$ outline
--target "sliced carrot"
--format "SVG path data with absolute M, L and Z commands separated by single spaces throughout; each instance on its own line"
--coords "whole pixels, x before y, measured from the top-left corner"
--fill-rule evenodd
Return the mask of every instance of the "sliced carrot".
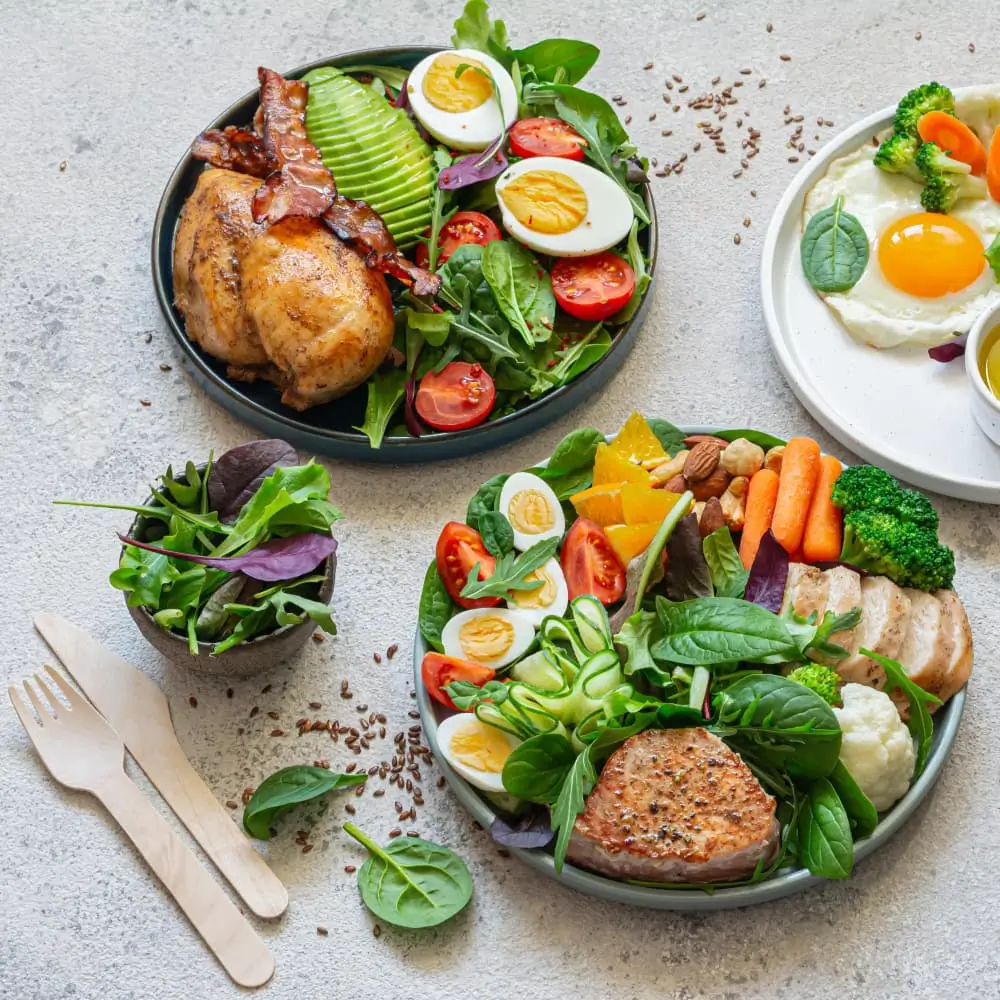
M 771 528 L 776 540 L 790 553 L 796 552 L 801 546 L 808 514 L 819 474 L 821 450 L 817 442 L 805 437 L 796 437 L 789 441 L 783 454 L 777 498 Z
M 972 130 L 957 118 L 945 112 L 937 110 L 924 114 L 918 121 L 917 128 L 921 139 L 925 142 L 933 142 L 941 149 L 949 153 L 953 159 L 968 164 L 976 176 L 982 174 L 987 167 L 987 154 L 982 142 Z
M 744 523 L 740 545 L 740 556 L 745 569 L 749 569 L 755 559 L 761 540 L 770 528 L 778 492 L 779 475 L 770 469 L 761 469 L 751 478 L 748 490 Z
M 807 518 L 802 544 L 802 550 L 806 561 L 812 563 L 839 559 L 843 543 L 841 510 L 832 503 L 832 490 L 842 470 L 842 464 L 833 456 L 825 455 L 821 458 L 819 475 Z
M 986 170 L 986 177 L 989 192 L 993 200 L 1000 201 L 1000 125 L 993 134 L 990 146 Z

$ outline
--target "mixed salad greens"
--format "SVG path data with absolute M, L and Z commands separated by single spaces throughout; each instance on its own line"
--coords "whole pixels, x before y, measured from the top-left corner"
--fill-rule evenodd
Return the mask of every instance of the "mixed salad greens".
M 262 440 L 235 447 L 200 468 L 189 461 L 179 476 L 170 467 L 150 489 L 150 499 L 141 506 L 56 500 L 61 504 L 131 511 L 138 515 L 129 536 L 119 535 L 124 545 L 120 563 L 110 576 L 110 585 L 126 593 L 129 607 L 146 609 L 160 627 L 186 637 L 191 654 L 198 655 L 200 642 L 211 642 L 213 656 L 277 629 L 312 619 L 324 632 L 337 633 L 328 604 L 317 599 L 326 576 L 325 562 L 336 553 L 337 543 L 330 532 L 342 515 L 328 500 L 331 483 L 326 469 L 313 461 L 301 466 L 293 447 L 281 440 Z
M 589 42 L 550 38 L 519 49 L 510 44 L 504 22 L 490 18 L 485 0 L 470 0 L 455 25 L 451 50 L 427 58 L 410 72 L 391 66 L 325 67 L 308 72 L 307 132 L 334 176 L 339 191 L 378 210 L 400 248 L 416 247 L 416 262 L 441 276 L 440 292 L 432 298 L 420 297 L 398 285 L 394 290 L 397 324 L 393 362 L 370 379 L 363 430 L 376 449 L 386 437 L 459 430 L 502 416 L 576 379 L 609 351 L 616 329 L 634 317 L 650 283 L 646 168 L 610 104 L 577 85 L 597 60 L 599 50 Z

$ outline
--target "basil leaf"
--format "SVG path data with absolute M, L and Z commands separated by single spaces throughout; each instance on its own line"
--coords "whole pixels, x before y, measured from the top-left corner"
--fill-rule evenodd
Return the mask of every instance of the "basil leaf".
M 278 817 L 296 805 L 312 800 L 332 791 L 362 784 L 367 780 L 367 774 L 340 774 L 323 768 L 301 765 L 296 765 L 282 769 L 269 776 L 259 785 L 244 810 L 243 823 L 246 832 L 255 839 L 266 840 L 271 839 L 271 827 Z
M 509 477 L 505 474 L 500 474 L 492 477 L 483 484 L 469 502 L 466 513 L 466 522 L 469 526 L 478 531 L 480 527 L 481 520 L 485 514 L 496 511 L 499 501 L 499 497 L 504 484 Z
M 622 324 L 627 322 L 635 315 L 652 280 L 646 268 L 646 259 L 641 250 L 638 240 L 638 221 L 634 220 L 629 233 L 626 250 L 629 263 L 635 276 L 635 288 L 629 300 L 621 310 L 611 318 L 610 322 L 617 324 Z
M 843 879 L 849 876 L 853 868 L 854 854 L 848 815 L 832 784 L 826 778 L 820 778 L 811 785 L 799 816 L 798 829 L 799 860 L 812 874 L 831 879 Z
M 744 568 L 728 527 L 724 526 L 718 529 L 703 540 L 702 546 L 715 594 L 720 597 L 732 597 L 739 598 L 743 596 L 749 576 L 749 571 Z
M 703 547 L 697 517 L 694 513 L 684 516 L 671 535 L 667 544 L 667 563 L 665 589 L 668 598 L 672 601 L 681 602 L 699 598 L 710 598 L 713 594 L 713 584 Z
M 380 919 L 395 926 L 407 928 L 420 928 L 436 926 L 459 913 L 471 899 L 473 888 L 471 878 L 464 862 L 448 848 L 419 838 L 404 837 L 392 841 L 382 849 L 350 822 L 343 828 L 369 851 L 370 856 L 358 872 L 359 889 L 365 905 Z
M 647 419 L 648 425 L 663 447 L 671 457 L 686 447 L 684 441 L 686 434 L 667 420 L 657 418 Z
M 554 326 L 556 302 L 549 275 L 530 252 L 519 244 L 505 240 L 493 240 L 486 244 L 482 256 L 483 275 L 491 290 L 494 298 L 508 322 L 519 332 L 529 347 L 549 339 Z
M 403 400 L 407 376 L 405 370 L 400 368 L 373 377 L 368 384 L 368 397 L 363 425 L 352 428 L 368 436 L 372 449 L 380 448 L 387 428 L 393 415 Z
M 870 836 L 878 826 L 878 812 L 871 800 L 866 796 L 842 761 L 838 760 L 837 764 L 831 773 L 829 779 L 842 803 L 848 816 L 853 832 L 855 840 Z
M 532 736 L 518 745 L 507 758 L 502 771 L 503 786 L 508 793 L 531 802 L 547 805 L 554 803 L 577 757 L 577 753 L 568 739 L 561 734 L 551 733 Z
M 843 210 L 843 196 L 839 194 L 832 205 L 815 214 L 807 225 L 800 247 L 802 267 L 808 281 L 818 292 L 831 293 L 847 291 L 859 281 L 866 268 L 869 257 L 869 241 L 863 227 L 856 218 Z
M 498 558 L 511 552 L 514 547 L 514 532 L 509 522 L 499 511 L 488 511 L 480 517 L 478 529 L 488 552 Z
M 534 71 L 535 78 L 540 81 L 551 82 L 577 83 L 585 76 L 597 61 L 600 50 L 588 42 L 555 38 L 543 40 L 525 48 L 514 50 L 513 56 L 524 70 L 530 69 Z
M 578 755 L 569 770 L 551 809 L 550 826 L 557 836 L 554 851 L 554 863 L 556 872 L 561 872 L 576 818 L 585 808 L 586 798 L 592 790 L 597 780 L 597 774 L 591 758 L 591 751 L 589 747 Z
M 743 438 L 767 450 L 788 444 L 785 440 L 765 432 L 749 429 L 733 429 L 713 432 L 715 436 L 727 441 L 732 441 Z
M 436 561 L 432 560 L 427 569 L 419 602 L 418 621 L 420 632 L 430 647 L 439 652 L 443 652 L 442 632 L 445 625 L 456 609 L 437 570 Z
M 996 234 L 989 247 L 985 250 L 984 255 L 997 281 L 1000 281 L 1000 234 Z
M 548 483 L 561 501 L 591 485 L 593 466 L 598 445 L 605 442 L 605 436 L 595 429 L 582 428 L 571 432 L 557 445 L 545 467 L 530 470 Z

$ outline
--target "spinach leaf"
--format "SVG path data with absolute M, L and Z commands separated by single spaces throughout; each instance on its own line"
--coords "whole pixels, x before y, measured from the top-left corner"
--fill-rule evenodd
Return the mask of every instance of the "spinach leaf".
M 509 522 L 499 511 L 488 511 L 479 520 L 479 531 L 488 552 L 498 558 L 512 552 L 514 545 L 514 532 Z
M 246 832 L 255 839 L 266 840 L 271 839 L 271 828 L 275 820 L 285 812 L 297 805 L 312 800 L 332 791 L 362 784 L 367 780 L 367 774 L 341 774 L 318 767 L 298 765 L 282 769 L 269 776 L 259 785 L 244 810 L 243 823 Z
M 611 318 L 610 322 L 617 324 L 627 323 L 635 315 L 650 284 L 652 279 L 646 268 L 646 259 L 641 250 L 638 240 L 638 221 L 634 219 L 627 242 L 627 255 L 629 263 L 635 276 L 635 288 L 630 298 L 623 308 Z
M 799 860 L 812 874 L 831 879 L 843 879 L 849 877 L 853 867 L 854 856 L 850 826 L 847 813 L 831 782 L 825 778 L 819 778 L 809 788 L 798 821 Z
M 835 789 L 848 816 L 854 835 L 855 840 L 870 836 L 878 826 L 878 812 L 870 799 L 866 796 L 842 761 L 838 760 L 837 764 L 829 776 L 829 780 Z
M 546 810 L 536 810 L 525 814 L 512 824 L 500 815 L 496 817 L 490 827 L 490 836 L 495 842 L 504 846 L 523 849 L 544 848 L 552 841 L 554 834 L 549 824 L 549 819 Z
M 442 630 L 455 611 L 455 607 L 437 570 L 436 560 L 432 560 L 427 569 L 419 602 L 418 621 L 420 632 L 430 647 L 439 652 L 443 652 Z
M 677 452 L 685 448 L 684 441 L 686 434 L 667 420 L 657 418 L 647 419 L 648 425 L 669 455 L 673 457 Z
M 556 802 L 565 781 L 577 758 L 577 752 L 565 736 L 555 733 L 534 735 L 519 744 L 508 757 L 503 767 L 502 778 L 504 789 L 514 796 L 539 804 L 550 805 Z
M 404 369 L 400 368 L 374 376 L 368 383 L 368 396 L 364 424 L 353 428 L 368 436 L 372 449 L 379 449 L 393 415 L 403 400 L 407 377 Z
M 599 324 L 564 350 L 556 353 L 553 359 L 556 363 L 545 372 L 554 386 L 561 386 L 569 383 L 595 364 L 610 350 L 612 343 L 610 334 L 604 329 L 603 324 Z
M 419 332 L 427 343 L 433 347 L 440 347 L 447 341 L 451 326 L 452 318 L 449 312 L 418 312 L 412 308 L 408 308 L 404 311 L 407 331 Z
M 886 674 L 887 680 L 884 690 L 888 693 L 898 689 L 906 696 L 910 709 L 908 727 L 917 744 L 914 780 L 923 772 L 931 749 L 933 738 L 933 724 L 927 706 L 943 704 L 938 698 L 912 681 L 898 662 L 874 653 L 867 649 L 860 649 L 861 653 L 871 658 L 882 666 Z
M 703 552 L 710 574 L 715 594 L 720 597 L 743 597 L 750 571 L 744 568 L 738 552 L 733 542 L 730 528 L 725 526 L 718 529 L 703 540 Z
M 732 441 L 743 438 L 767 450 L 788 444 L 785 440 L 765 432 L 749 429 L 733 429 L 713 432 L 715 436 L 727 441 Z
M 557 445 L 545 467 L 532 470 L 550 486 L 561 501 L 587 487 L 591 484 L 593 466 L 598 445 L 605 442 L 605 436 L 598 431 L 588 428 L 581 428 L 571 432 Z
M 497 597 L 506 598 L 511 591 L 532 591 L 542 586 L 542 581 L 525 579 L 556 554 L 560 538 L 549 538 L 538 542 L 525 551 L 517 555 L 510 552 L 497 559 L 493 573 L 484 580 L 479 578 L 480 563 L 475 564 L 461 593 L 462 598 L 475 599 L 486 597 Z
M 710 598 L 713 594 L 713 582 L 702 543 L 697 517 L 694 513 L 684 516 L 671 535 L 667 544 L 667 562 L 665 590 L 670 601 L 681 602 L 699 598 Z
M 597 780 L 597 774 L 591 756 L 592 749 L 588 747 L 576 757 L 564 780 L 551 810 L 550 821 L 551 828 L 557 834 L 554 852 L 554 864 L 556 872 L 561 872 L 577 816 L 584 810 L 586 798 L 592 790 Z
M 468 0 L 461 15 L 454 23 L 454 32 L 451 39 L 454 48 L 470 48 L 490 54 L 500 62 L 505 68 L 509 68 L 514 56 L 509 47 L 507 30 L 504 21 L 497 19 L 491 21 L 486 0 Z
M 513 57 L 518 61 L 523 73 L 533 69 L 534 76 L 538 81 L 574 84 L 580 81 L 589 71 L 597 61 L 600 49 L 587 42 L 556 38 L 543 40 L 525 48 L 514 50 Z
M 818 778 L 828 776 L 836 768 L 842 741 L 842 732 L 831 707 L 812 690 L 778 675 L 759 674 L 746 677 L 727 688 L 713 700 L 718 718 L 718 734 L 737 749 L 797 777 Z
M 478 489 L 469 502 L 466 513 L 466 523 L 475 530 L 480 530 L 481 520 L 485 514 L 496 511 L 503 486 L 508 478 L 508 474 L 499 474 L 490 478 Z
M 553 331 L 556 302 L 549 275 L 530 252 L 519 244 L 506 240 L 493 240 L 486 244 L 482 256 L 483 275 L 491 290 L 494 298 L 507 320 L 521 335 L 529 347 L 548 340 Z
M 800 250 L 802 267 L 807 279 L 814 289 L 823 293 L 846 292 L 857 283 L 866 269 L 869 257 L 869 241 L 864 229 L 856 218 L 843 210 L 843 195 L 838 195 L 833 204 L 817 213 L 809 222 L 803 235 Z
M 358 884 L 364 904 L 380 919 L 395 926 L 407 928 L 420 928 L 436 926 L 458 914 L 471 899 L 473 888 L 471 878 L 465 863 L 447 847 L 417 838 L 404 837 L 392 841 L 382 849 L 353 824 L 347 822 L 343 829 L 365 847 L 371 855 L 358 871 Z
M 994 237 L 994 238 L 989 246 L 984 253 L 984 255 L 997 281 L 1000 281 L 1000 233 Z

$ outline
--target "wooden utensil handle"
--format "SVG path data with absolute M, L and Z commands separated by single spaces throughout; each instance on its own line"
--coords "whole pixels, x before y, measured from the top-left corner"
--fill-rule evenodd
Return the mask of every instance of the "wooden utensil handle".
M 269 949 L 188 847 L 183 843 L 137 787 L 123 771 L 103 784 L 95 793 L 132 841 L 234 981 L 244 987 L 259 987 L 270 979 L 274 970 L 274 959 Z

